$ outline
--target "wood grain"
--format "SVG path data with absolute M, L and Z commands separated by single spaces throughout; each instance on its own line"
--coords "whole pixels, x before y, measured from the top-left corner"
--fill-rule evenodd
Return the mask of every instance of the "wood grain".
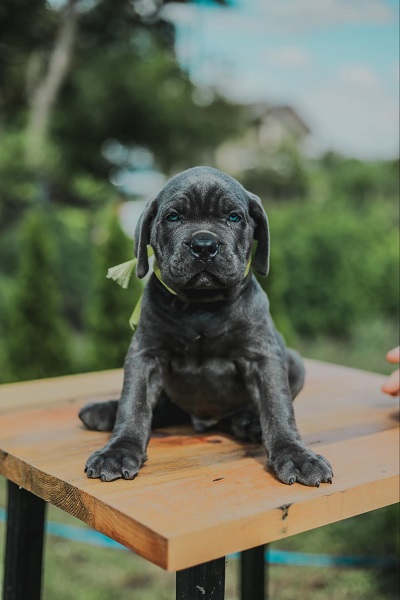
M 398 431 L 398 401 L 380 393 L 381 376 L 343 367 L 307 360 L 307 383 L 295 405 L 298 425 L 306 442 L 315 450 L 327 456 L 333 465 L 335 475 L 333 484 L 310 489 L 300 485 L 284 486 L 265 470 L 266 455 L 260 446 L 239 443 L 217 432 L 205 435 L 194 434 L 190 428 L 178 427 L 154 432 L 150 443 L 147 463 L 135 480 L 106 483 L 86 478 L 83 469 L 87 456 L 107 441 L 108 434 L 84 430 L 77 416 L 78 408 L 89 400 L 118 397 L 122 379 L 122 371 L 118 370 L 0 386 L 0 473 L 6 477 L 130 548 L 142 556 L 166 569 L 173 571 L 275 540 L 393 503 L 398 501 L 399 442 Z

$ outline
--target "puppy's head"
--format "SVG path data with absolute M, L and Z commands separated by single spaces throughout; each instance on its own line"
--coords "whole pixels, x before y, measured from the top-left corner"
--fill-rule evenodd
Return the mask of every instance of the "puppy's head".
M 164 283 L 178 293 L 203 290 L 228 290 L 238 285 L 245 277 L 254 239 L 258 243 L 251 266 L 258 274 L 267 275 L 269 266 L 269 237 L 267 217 L 258 197 L 246 191 L 236 180 L 216 169 L 208 167 L 195 167 L 175 176 L 168 182 L 155 199 L 150 202 L 141 217 L 135 232 L 135 252 L 138 260 L 136 273 L 140 279 L 148 272 L 147 245 L 152 245 Z

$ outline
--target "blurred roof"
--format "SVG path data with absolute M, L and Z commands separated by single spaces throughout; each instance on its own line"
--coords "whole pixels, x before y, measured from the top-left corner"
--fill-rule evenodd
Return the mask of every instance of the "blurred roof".
M 274 105 L 264 102 L 257 103 L 253 103 L 243 107 L 249 113 L 250 117 L 256 121 L 260 120 L 261 121 L 268 116 L 272 116 L 285 123 L 290 127 L 291 126 L 303 130 L 304 135 L 310 134 L 311 130 L 305 122 L 296 111 L 290 105 Z

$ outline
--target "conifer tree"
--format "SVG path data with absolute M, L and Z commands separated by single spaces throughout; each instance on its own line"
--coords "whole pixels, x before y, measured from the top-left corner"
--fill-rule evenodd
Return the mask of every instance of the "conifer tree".
M 9 354 L 14 377 L 21 380 L 60 375 L 71 371 L 71 362 L 69 348 L 69 334 L 63 320 L 61 298 L 57 282 L 59 275 L 57 271 L 57 249 L 50 218 L 42 208 L 27 213 L 22 227 L 20 253 L 20 262 L 17 277 L 17 287 L 10 317 Z
M 105 277 L 109 268 L 133 258 L 133 242 L 125 234 L 121 228 L 117 211 L 114 207 L 110 213 L 106 216 L 104 225 L 105 231 L 104 242 L 98 246 L 94 263 L 95 274 L 94 279 L 94 296 L 90 310 L 89 319 L 93 349 L 92 354 L 92 368 L 97 369 L 119 368 L 123 366 L 125 356 L 133 333 L 129 325 L 129 319 L 136 304 L 143 290 L 142 282 L 133 274 L 128 289 L 124 290 L 112 280 Z

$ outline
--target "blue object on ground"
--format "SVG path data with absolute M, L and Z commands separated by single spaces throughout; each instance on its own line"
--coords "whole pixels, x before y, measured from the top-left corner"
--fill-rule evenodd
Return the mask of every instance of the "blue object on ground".
M 265 561 L 270 564 L 281 565 L 322 567 L 384 567 L 388 568 L 397 564 L 397 559 L 394 557 L 354 556 L 338 556 L 287 551 L 275 549 L 267 549 L 265 553 Z M 104 535 L 90 528 L 64 524 L 50 521 L 46 525 L 46 533 L 58 537 L 76 542 L 80 542 L 89 544 L 100 547 L 127 550 L 124 546 Z M 7 514 L 4 509 L 0 508 L 0 521 L 6 522 Z M 231 554 L 229 558 L 239 558 L 239 553 Z

